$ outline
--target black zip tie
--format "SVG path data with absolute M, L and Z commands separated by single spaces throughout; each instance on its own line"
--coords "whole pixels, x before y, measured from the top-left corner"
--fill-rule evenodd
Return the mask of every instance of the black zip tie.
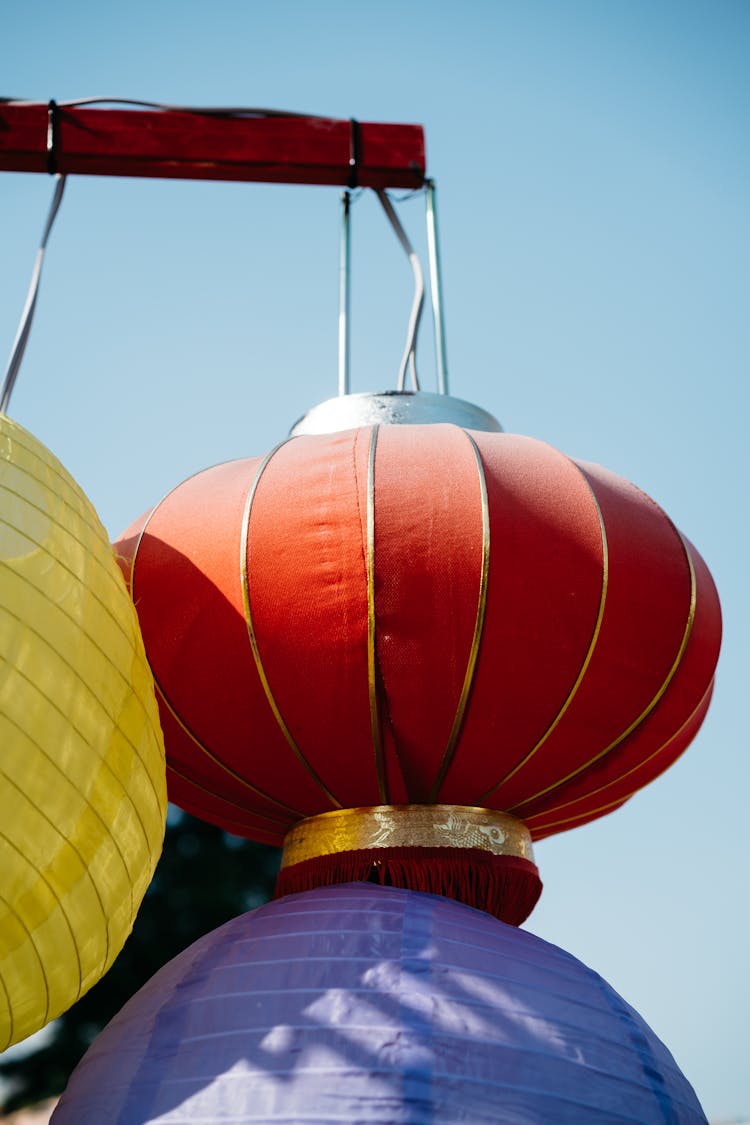
M 59 112 L 57 102 L 51 98 L 48 104 L 47 127 L 47 170 L 50 175 L 56 175 L 58 170 L 59 121 L 58 116 Z
M 360 124 L 356 119 L 350 118 L 350 137 L 349 176 L 347 185 L 350 190 L 355 190 L 358 186 L 358 180 L 359 164 L 361 156 L 361 131 Z

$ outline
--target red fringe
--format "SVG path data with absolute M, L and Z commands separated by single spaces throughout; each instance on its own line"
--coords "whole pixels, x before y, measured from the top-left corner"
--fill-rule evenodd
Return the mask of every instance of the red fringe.
M 529 916 L 541 893 L 542 884 L 534 862 L 519 857 L 499 856 L 477 849 L 396 847 L 343 852 L 318 857 L 281 869 L 274 893 L 275 898 L 328 885 L 359 881 L 367 881 L 419 891 L 443 895 L 489 913 L 509 924 L 518 926 Z

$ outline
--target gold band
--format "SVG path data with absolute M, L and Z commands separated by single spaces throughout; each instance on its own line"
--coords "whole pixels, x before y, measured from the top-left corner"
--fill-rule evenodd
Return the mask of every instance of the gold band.
M 281 864 L 282 869 L 313 859 L 344 852 L 394 848 L 435 848 L 476 849 L 492 854 L 518 857 L 534 862 L 530 831 L 521 820 L 506 813 L 477 807 L 437 804 L 363 807 L 330 811 L 301 821 L 292 828 L 285 838 Z
M 454 758 L 473 682 L 483 634 L 487 600 L 490 553 L 490 518 L 488 494 L 483 462 L 477 444 L 467 431 L 463 431 L 470 442 L 477 465 L 482 511 L 482 559 L 479 579 L 478 598 L 474 632 L 463 684 L 453 724 L 445 751 L 434 783 L 427 800 L 434 802 L 438 796 L 443 783 Z
M 367 603 L 368 617 L 368 641 L 367 646 L 369 703 L 375 767 L 379 797 L 384 802 L 388 801 L 388 793 L 379 707 L 376 638 L 375 579 L 375 456 L 379 427 L 377 424 L 372 426 L 368 459 L 366 525 L 367 529 L 366 558 Z
M 283 717 L 271 688 L 261 656 L 255 631 L 251 607 L 249 572 L 250 563 L 248 545 L 250 517 L 253 504 L 261 478 L 271 460 L 281 448 L 294 439 L 288 438 L 278 444 L 265 456 L 258 468 L 247 495 L 243 514 L 240 547 L 240 579 L 247 632 L 258 676 L 269 706 L 288 745 L 301 765 L 330 802 L 337 807 L 341 807 L 340 803 L 330 791 L 303 754 Z

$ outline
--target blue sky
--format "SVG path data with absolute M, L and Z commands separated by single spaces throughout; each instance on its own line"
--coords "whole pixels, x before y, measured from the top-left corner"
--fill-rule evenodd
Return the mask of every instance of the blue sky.
M 747 689 L 747 457 L 750 258 L 749 5 L 731 0 L 593 0 L 393 3 L 132 1 L 129 5 L 4 0 L 0 60 L 4 95 L 43 100 L 114 94 L 191 105 L 260 105 L 370 120 L 421 122 L 426 128 L 429 170 L 438 183 L 451 385 L 454 393 L 492 410 L 508 430 L 539 436 L 572 455 L 604 464 L 647 490 L 696 544 L 714 573 L 725 610 L 725 640 L 715 700 L 699 738 L 675 768 L 613 816 L 538 846 L 545 893 L 528 927 L 594 966 L 639 1010 L 669 1046 L 713 1119 L 750 1114 L 750 1071 L 747 1066 L 747 794 L 750 784 L 743 713 Z M 50 245 L 35 328 L 10 413 L 51 447 L 87 491 L 113 537 L 181 478 L 211 463 L 268 450 L 307 407 L 336 392 L 338 194 L 337 189 L 72 178 Z M 353 389 L 385 389 L 394 385 L 410 303 L 410 271 L 373 198 L 361 197 L 353 213 Z M 0 351 L 12 342 L 51 190 L 47 176 L 0 175 Z M 418 197 L 400 205 L 402 220 L 423 250 L 423 201 Z M 434 369 L 428 332 L 420 352 L 426 386 Z

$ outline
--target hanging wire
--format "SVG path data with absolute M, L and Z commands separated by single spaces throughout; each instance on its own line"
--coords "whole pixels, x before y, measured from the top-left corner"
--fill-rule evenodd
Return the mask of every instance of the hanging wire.
M 399 220 L 388 196 L 384 190 L 380 189 L 376 191 L 380 202 L 410 262 L 414 277 L 415 289 L 408 329 L 407 340 L 398 375 L 397 390 L 403 391 L 405 387 L 407 367 L 410 371 L 414 390 L 419 390 L 419 381 L 416 362 L 416 349 L 418 332 L 424 301 L 425 290 L 423 274 L 419 260 Z
M 427 237 L 430 282 L 435 341 L 438 393 L 448 394 L 448 373 L 443 310 L 442 275 L 439 248 L 436 193 L 435 181 L 428 178 L 425 182 Z
M 54 193 L 34 265 L 29 289 L 16 336 L 10 354 L 0 394 L 0 413 L 6 414 L 31 330 L 38 293 L 46 245 L 62 199 L 66 180 L 65 175 L 56 175 Z
M 340 261 L 338 360 L 338 395 L 347 395 L 350 390 L 350 311 L 351 273 L 350 266 L 351 220 L 350 216 L 352 197 L 352 192 L 348 190 L 341 195 Z
M 178 112 L 217 117 L 303 117 L 314 120 L 327 121 L 331 119 L 320 115 L 284 110 L 254 107 L 199 107 L 176 105 L 122 97 L 85 97 L 87 98 L 60 101 L 56 103 L 59 108 L 72 108 L 96 105 L 122 105 L 167 112 Z M 0 104 L 14 106 L 30 106 L 40 104 L 32 100 L 0 97 Z
M 417 188 L 409 189 L 397 195 L 392 190 L 389 194 L 390 201 L 400 204 L 409 202 L 422 196 L 425 190 L 423 186 Z

